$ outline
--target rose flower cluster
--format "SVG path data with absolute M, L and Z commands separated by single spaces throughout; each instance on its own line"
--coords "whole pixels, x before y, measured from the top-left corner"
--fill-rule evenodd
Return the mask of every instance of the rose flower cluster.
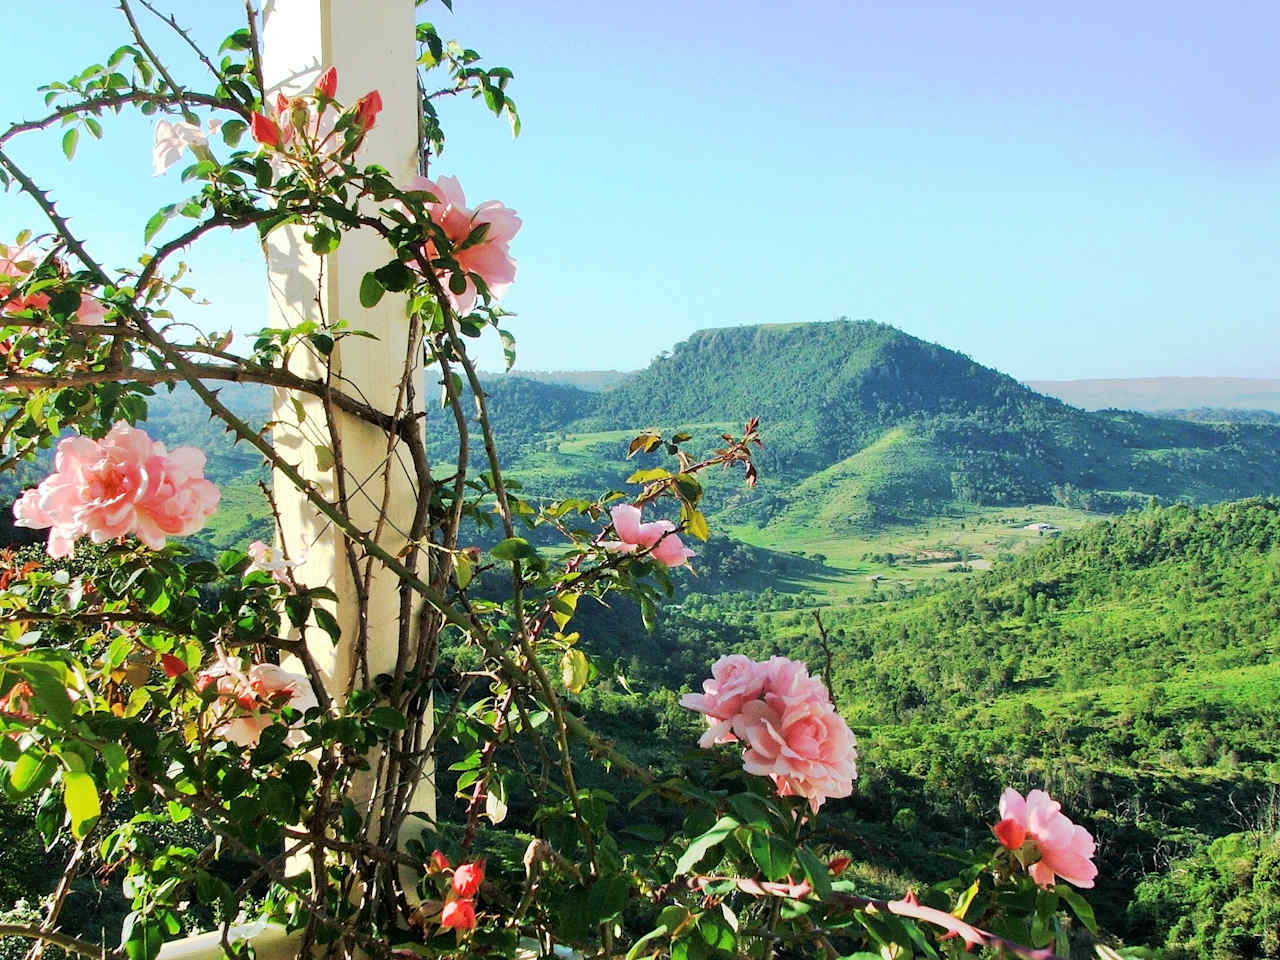
M 853 733 L 834 708 L 824 682 L 810 675 L 805 664 L 778 655 L 765 662 L 756 662 L 741 654 L 724 656 L 712 666 L 712 678 L 703 682 L 703 692 L 683 695 L 680 705 L 704 714 L 710 727 L 698 742 L 704 749 L 718 743 L 744 743 L 743 766 L 746 772 L 771 778 L 780 795 L 806 797 L 814 813 L 826 799 L 850 796 L 856 773 L 856 743 Z
M 211 687 L 217 694 L 210 708 L 211 734 L 242 746 L 257 746 L 263 730 L 277 722 L 276 715 L 286 706 L 304 713 L 319 704 L 308 678 L 270 663 L 255 663 L 245 673 L 238 662 L 220 656 L 201 672 L 196 681 L 196 690 L 202 694 Z M 295 745 L 305 738 L 300 730 L 293 730 L 285 738 L 286 744 Z
M 16 526 L 31 528 L 51 528 L 47 549 L 51 558 L 70 556 L 76 539 L 87 535 L 95 544 L 133 535 L 153 549 L 162 549 L 168 537 L 188 535 L 200 529 L 219 504 L 220 495 L 216 486 L 204 478 L 205 454 L 192 446 L 169 451 L 142 431 L 120 421 L 101 441 L 78 435 L 60 440 L 55 460 L 55 472 L 16 501 L 13 508 Z

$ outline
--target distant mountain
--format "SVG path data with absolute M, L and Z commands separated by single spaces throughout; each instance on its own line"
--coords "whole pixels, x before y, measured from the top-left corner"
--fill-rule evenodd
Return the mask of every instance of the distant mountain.
M 1280 413 L 1268 410 L 1238 408 L 1198 407 L 1190 409 L 1176 409 L 1155 411 L 1155 415 L 1168 418 L 1210 423 L 1254 423 L 1280 425 Z
M 1153 378 L 1027 381 L 1027 385 L 1037 391 L 1089 410 L 1116 408 L 1150 412 L 1203 407 L 1265 410 L 1280 413 L 1280 379 L 1192 377 L 1159 377 Z
M 959 503 L 996 504 L 1067 501 L 1088 490 L 1093 507 L 1136 505 L 1152 495 L 1164 500 L 1214 501 L 1280 491 L 1280 431 L 1273 426 L 1192 423 L 1114 411 L 1091 414 L 1044 395 L 961 354 L 921 340 L 881 323 L 844 321 L 700 330 L 644 371 L 598 399 L 592 414 L 578 426 L 596 429 L 720 421 L 740 423 L 753 414 L 761 416 L 767 442 L 767 482 L 756 500 L 728 504 L 741 521 L 800 523 L 832 531 L 930 515 Z
M 481 376 L 486 380 L 496 381 L 506 377 L 516 378 L 544 383 L 575 387 L 590 392 L 601 392 L 610 390 L 636 375 L 637 371 L 599 370 L 591 371 L 533 371 L 517 368 L 506 374 L 482 372 Z

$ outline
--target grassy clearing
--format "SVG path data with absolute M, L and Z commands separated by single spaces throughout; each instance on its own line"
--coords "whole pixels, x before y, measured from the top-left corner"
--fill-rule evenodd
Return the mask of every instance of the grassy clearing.
M 763 527 L 743 524 L 726 527 L 725 534 L 760 548 L 824 558 L 826 572 L 794 586 L 811 588 L 827 604 L 870 595 L 873 591 L 910 592 L 925 584 L 947 582 L 973 575 L 955 568 L 966 565 L 975 573 L 1002 559 L 1018 556 L 1045 543 L 1046 536 L 1026 526 L 1043 521 L 1067 532 L 1101 519 L 1101 515 L 1055 506 L 1026 506 L 1015 508 L 987 508 L 932 518 L 917 524 L 892 525 L 879 530 L 837 535 L 816 525 L 784 522 Z M 932 554 L 948 554 L 938 559 L 920 559 Z M 884 578 L 873 584 L 871 577 Z M 776 587 L 783 591 L 789 584 Z

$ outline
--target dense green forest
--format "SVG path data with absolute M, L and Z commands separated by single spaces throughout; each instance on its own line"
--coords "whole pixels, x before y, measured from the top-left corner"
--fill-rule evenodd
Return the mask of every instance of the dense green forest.
M 1280 499 L 1258 499 L 1210 507 L 1150 509 L 1094 525 L 986 573 L 927 594 L 896 601 L 879 599 L 819 610 L 829 638 L 831 678 L 838 704 L 861 739 L 859 788 L 836 820 L 869 883 L 893 884 L 944 876 L 950 864 L 925 857 L 931 845 L 972 842 L 975 823 L 990 822 L 1001 785 L 1045 786 L 1099 839 L 1098 913 L 1113 934 L 1176 957 L 1274 957 L 1280 947 L 1280 819 L 1280 664 Z M 784 652 L 822 668 L 827 660 L 811 609 L 763 611 L 737 603 L 742 587 L 728 545 L 715 550 L 700 577 L 701 602 L 668 611 L 651 635 L 623 629 L 630 610 L 583 610 L 576 625 L 600 662 L 617 666 L 579 700 L 611 734 L 658 765 L 682 762 L 661 744 L 688 743 L 696 725 L 675 703 L 679 691 L 697 683 L 714 657 L 734 649 L 760 657 Z

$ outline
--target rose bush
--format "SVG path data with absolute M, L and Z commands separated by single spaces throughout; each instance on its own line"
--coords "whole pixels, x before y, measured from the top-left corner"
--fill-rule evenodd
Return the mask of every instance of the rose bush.
M 55 471 L 14 505 L 18 524 L 50 531 L 46 558 L 5 570 L 0 588 L 0 785 L 10 799 L 34 801 L 38 829 L 66 858 L 58 889 L 71 889 L 90 854 L 100 876 L 119 877 L 130 911 L 113 942 L 59 927 L 66 896 L 51 899 L 42 922 L 2 930 L 87 956 L 150 960 L 192 920 L 217 925 L 227 952 L 241 955 L 238 921 L 283 924 L 300 956 L 501 956 L 559 945 L 598 957 L 960 956 L 961 947 L 1041 957 L 1066 950 L 1072 924 L 1094 925 L 1088 906 L 1069 885 L 1093 882 L 1092 840 L 1039 791 L 1003 798 L 997 838 L 963 859 L 960 875 L 889 901 L 859 893 L 844 842 L 820 818 L 856 789 L 856 741 L 822 680 L 792 658 L 724 657 L 683 705 L 706 716 L 700 768 L 651 769 L 591 729 L 579 694 L 612 669 L 591 659 L 573 628 L 579 606 L 632 597 L 648 624 L 694 554 L 683 539 L 708 537 L 700 473 L 737 467 L 754 484 L 757 421 L 697 460 L 685 434 L 640 433 L 628 450 L 652 462 L 609 490 L 533 503 L 504 477 L 495 431 L 467 340 L 490 332 L 515 349 L 496 303 L 516 277 L 512 245 L 522 221 L 496 200 L 469 207 L 458 179 L 428 175 L 444 144 L 435 100 L 470 93 L 520 131 L 507 71 L 418 23 L 424 169 L 403 183 L 360 155 L 383 105 L 376 89 L 344 106 L 333 67 L 280 92 L 263 84 L 256 12 L 179 82 L 124 0 L 125 42 L 97 64 L 45 89 L 49 114 L 0 132 L 0 181 L 27 194 L 48 220 L 46 236 L 0 251 L 0 342 L 8 370 L 0 402 L 0 465 L 11 469 L 56 445 Z M 177 254 L 217 230 L 254 230 L 269 248 L 278 230 L 313 256 L 316 273 L 354 229 L 382 244 L 358 286 L 365 309 L 393 295 L 406 348 L 386 362 L 396 402 L 381 410 L 343 379 L 340 357 L 363 333 L 360 316 L 314 316 L 237 341 L 216 331 L 178 338 L 165 301 L 184 290 Z M 60 128 L 65 153 L 125 109 L 154 118 L 153 171 L 183 164 L 181 196 L 148 218 L 137 267 L 109 270 L 10 149 L 14 139 Z M 272 493 L 277 540 L 203 557 L 176 541 L 204 524 L 220 503 L 199 449 L 158 445 L 140 427 L 155 389 L 182 382 L 335 536 L 335 564 L 351 581 L 340 600 L 329 584 L 311 582 Z M 222 381 L 270 384 L 311 446 L 312 475 L 266 425 L 245 422 L 218 397 Z M 421 357 L 459 434 L 458 457 L 441 469 L 425 457 Z M 384 464 L 369 474 L 345 463 L 342 422 L 377 431 Z M 413 481 L 413 510 L 388 515 L 397 470 Z M 439 756 L 437 816 L 414 799 Z M 387 664 L 370 654 L 373 632 L 395 639 Z M 171 840 L 180 824 L 196 824 L 198 841 Z M 199 49 L 174 19 L 158 26 Z

